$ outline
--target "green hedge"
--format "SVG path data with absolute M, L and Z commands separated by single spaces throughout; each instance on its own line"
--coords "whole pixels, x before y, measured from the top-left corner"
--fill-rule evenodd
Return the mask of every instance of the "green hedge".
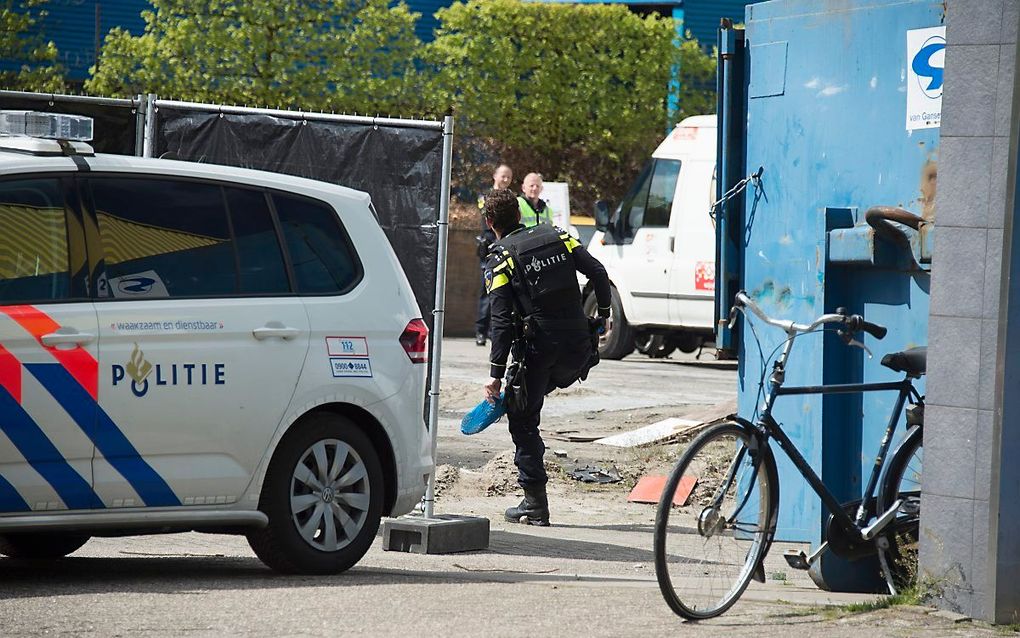
M 668 128 L 666 96 L 675 64 L 682 68 L 679 116 L 712 111 L 715 62 L 690 39 L 677 46 L 674 20 L 655 16 L 640 17 L 621 5 L 578 5 L 500 0 L 472 0 L 439 11 L 441 25 L 433 42 L 423 45 L 413 33 L 417 16 L 401 2 L 391 6 L 390 0 L 246 0 L 243 4 L 218 0 L 151 0 L 153 9 L 142 13 L 147 26 L 140 37 L 117 28 L 109 33 L 85 90 L 101 95 L 130 95 L 149 92 L 185 100 L 375 114 L 437 115 L 452 107 L 457 117 L 455 183 L 468 192 L 486 188 L 495 162 L 510 162 L 519 181 L 527 171 L 543 172 L 547 180 L 570 181 L 575 207 L 587 211 L 595 198 L 617 199 Z
M 108 95 L 129 95 L 151 92 L 180 99 L 207 102 L 369 113 L 399 112 L 414 100 L 420 81 L 415 62 L 421 45 L 413 31 L 417 15 L 401 2 L 391 8 L 388 0 L 246 0 L 237 3 L 218 0 L 150 0 L 154 8 L 142 13 L 146 24 L 143 35 L 135 36 L 120 28 L 112 30 L 106 37 L 97 66 L 85 86 L 89 92 Z
M 711 111 L 714 107 L 713 91 L 698 90 L 714 78 L 715 61 L 690 40 L 677 47 L 674 20 L 657 16 L 641 17 L 620 5 L 579 5 L 497 0 L 473 0 L 444 9 L 437 14 L 442 25 L 434 42 L 426 47 L 424 57 L 434 70 L 432 103 L 454 106 L 461 132 L 470 139 L 461 139 L 457 175 L 459 182 L 485 188 L 494 161 L 509 162 L 518 181 L 528 172 L 538 171 L 548 180 L 569 181 L 575 208 L 587 209 L 596 198 L 616 199 L 668 129 L 666 96 L 675 64 L 683 68 L 680 116 Z

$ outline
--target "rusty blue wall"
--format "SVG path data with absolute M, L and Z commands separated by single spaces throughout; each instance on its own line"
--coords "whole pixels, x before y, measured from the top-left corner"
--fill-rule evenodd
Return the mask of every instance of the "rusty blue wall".
M 939 128 L 906 131 L 906 31 L 941 25 L 941 0 L 779 0 L 748 6 L 746 17 L 749 70 L 747 133 L 747 167 L 765 167 L 763 197 L 746 199 L 743 286 L 771 315 L 805 322 L 842 306 L 890 329 L 881 343 L 867 335 L 865 341 L 877 356 L 869 360 L 859 350 L 846 348 L 833 335 L 812 335 L 799 338 L 788 365 L 787 385 L 894 380 L 900 376 L 878 365 L 882 354 L 926 343 L 929 277 L 925 269 L 911 271 L 909 254 L 871 235 L 863 224 L 864 211 L 875 205 L 897 206 L 930 217 L 935 213 L 930 200 L 926 212 L 922 183 L 937 165 Z M 860 497 L 896 395 L 882 392 L 861 397 L 780 397 L 774 415 L 840 500 L 847 501 Z M 782 487 L 779 538 L 818 543 L 824 514 L 820 502 L 783 453 L 779 451 Z M 743 325 L 739 399 L 740 413 L 754 414 L 762 364 L 752 333 Z M 784 336 L 773 328 L 757 326 L 766 358 Z

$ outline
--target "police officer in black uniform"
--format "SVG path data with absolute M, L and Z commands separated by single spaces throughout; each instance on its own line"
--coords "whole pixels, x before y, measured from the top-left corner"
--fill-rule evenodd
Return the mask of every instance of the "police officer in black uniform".
M 610 283 L 605 269 L 575 238 L 548 223 L 527 228 L 523 225 L 517 200 L 513 192 L 504 189 L 491 191 L 484 201 L 484 217 L 497 236 L 486 265 L 485 279 L 491 305 L 491 326 L 490 381 L 485 385 L 486 397 L 493 401 L 499 395 L 509 356 L 514 349 L 514 368 L 521 366 L 522 376 L 510 380 L 507 392 L 509 429 L 516 448 L 515 461 L 525 496 L 520 505 L 506 510 L 506 520 L 544 526 L 550 524 L 546 491 L 547 476 L 543 461 L 545 447 L 539 432 L 540 414 L 545 395 L 555 389 L 567 387 L 577 380 L 585 378 L 588 370 L 597 360 L 592 324 L 584 314 L 575 272 L 584 273 L 592 283 L 597 299 L 600 322 L 610 315 Z
M 484 219 L 484 196 L 478 196 L 478 207 L 480 211 L 481 234 L 476 237 L 480 267 L 483 282 L 480 290 L 475 326 L 476 345 L 484 346 L 490 330 L 491 313 L 488 296 L 484 283 L 484 275 L 486 267 L 486 263 L 491 245 L 496 239 L 495 235 Z M 493 182 L 492 190 L 508 188 L 513 179 L 513 171 L 507 164 L 500 164 L 495 170 L 492 176 Z

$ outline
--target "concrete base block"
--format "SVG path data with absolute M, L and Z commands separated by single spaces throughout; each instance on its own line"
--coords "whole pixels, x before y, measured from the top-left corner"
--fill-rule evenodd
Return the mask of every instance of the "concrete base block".
M 412 515 L 383 521 L 383 550 L 388 551 L 399 551 L 426 554 L 443 554 L 488 549 L 490 521 L 486 518 L 446 514 L 428 518 Z

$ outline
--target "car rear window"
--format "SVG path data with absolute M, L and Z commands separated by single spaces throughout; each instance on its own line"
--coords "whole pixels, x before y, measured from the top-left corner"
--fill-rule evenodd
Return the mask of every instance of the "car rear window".
M 341 294 L 353 288 L 360 279 L 361 274 L 359 262 L 335 211 L 323 203 L 305 198 L 274 193 L 272 197 L 293 268 L 296 288 L 300 294 Z

